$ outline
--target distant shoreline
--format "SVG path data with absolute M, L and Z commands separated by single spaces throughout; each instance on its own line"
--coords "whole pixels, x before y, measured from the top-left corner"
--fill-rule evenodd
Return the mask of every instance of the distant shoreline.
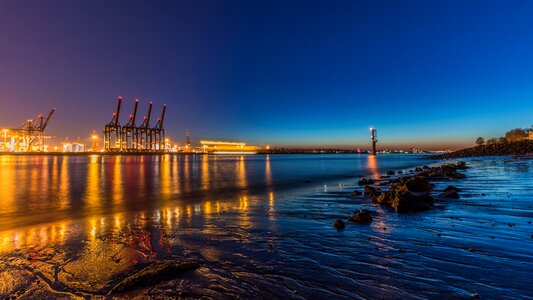
M 249 153 L 243 154 L 242 152 L 218 154 L 212 153 L 195 153 L 173 152 L 0 152 L 0 156 L 90 156 L 94 155 L 113 156 L 144 156 L 181 155 L 215 155 L 219 156 L 230 155 L 264 155 L 268 154 L 272 155 L 293 154 L 312 154 L 316 155 L 350 154 L 371 155 L 365 152 L 360 153 L 351 151 L 339 151 L 317 152 L 293 151 L 277 151 L 273 152 L 265 152 Z M 414 154 L 419 155 L 428 154 L 430 153 L 382 153 L 377 156 L 385 155 L 404 154 Z
M 472 157 L 495 156 L 522 155 L 533 154 L 533 140 L 522 140 L 518 141 L 502 142 L 488 145 L 484 145 L 472 147 L 444 154 L 431 156 L 431 158 L 436 159 L 442 159 L 459 158 Z

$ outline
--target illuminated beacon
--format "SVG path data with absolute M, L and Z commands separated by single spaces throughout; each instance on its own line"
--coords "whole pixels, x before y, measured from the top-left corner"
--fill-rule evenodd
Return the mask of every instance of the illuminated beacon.
M 371 133 L 372 145 L 372 155 L 376 155 L 377 153 L 376 149 L 376 145 L 378 140 L 377 139 L 377 132 L 375 128 L 370 128 Z

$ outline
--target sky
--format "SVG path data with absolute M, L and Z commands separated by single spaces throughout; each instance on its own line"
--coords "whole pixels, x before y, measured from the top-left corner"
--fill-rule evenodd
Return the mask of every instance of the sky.
M 111 119 L 118 95 L 123 97 L 121 123 L 126 123 L 135 99 L 140 99 L 138 124 L 146 112 L 149 100 L 154 102 L 153 116 L 159 116 L 163 104 L 167 104 L 166 133 L 174 142 L 184 143 L 186 127 L 191 130 L 192 139 L 223 139 L 278 146 L 369 147 L 369 127 L 377 128 L 380 147 L 457 148 L 473 144 L 478 135 L 488 138 L 502 136 L 508 129 L 530 127 L 533 121 L 533 1 L 246 1 L 234 0 L 156 1 L 0 0 L 0 127 L 17 127 L 25 120 L 56 107 L 56 112 L 46 132 L 61 141 L 66 137 L 88 139 L 93 129 L 100 133 Z

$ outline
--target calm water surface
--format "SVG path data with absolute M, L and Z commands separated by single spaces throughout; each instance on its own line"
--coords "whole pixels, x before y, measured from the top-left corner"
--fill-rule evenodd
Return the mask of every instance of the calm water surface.
M 473 166 L 466 171 L 468 179 L 451 183 L 463 189 L 462 199 L 437 203 L 437 209 L 421 214 L 397 215 L 372 204 L 367 198 L 351 196 L 357 175 L 378 177 L 387 170 L 407 170 L 431 162 L 418 155 L 384 155 L 377 158 L 361 155 L 181 156 L 48 156 L 36 157 L 0 156 L 0 257 L 4 263 L 0 267 L 0 295 L 18 295 L 28 298 L 53 298 L 103 296 L 121 279 L 148 264 L 161 259 L 200 262 L 201 268 L 151 286 L 141 287 L 124 295 L 148 297 L 169 296 L 220 298 L 467 298 L 477 293 L 484 298 L 533 298 L 530 282 L 533 277 L 533 208 L 533 160 L 528 158 L 489 158 L 468 161 Z M 370 225 L 348 224 L 345 230 L 338 231 L 330 226 L 337 218 L 345 218 L 360 207 L 374 211 L 375 219 Z M 437 189 L 442 189 L 450 182 L 437 183 Z

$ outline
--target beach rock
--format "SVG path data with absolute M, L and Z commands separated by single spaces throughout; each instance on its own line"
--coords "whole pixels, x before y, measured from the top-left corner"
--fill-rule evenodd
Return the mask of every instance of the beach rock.
M 360 211 L 356 213 L 352 216 L 348 218 L 349 221 L 359 223 L 368 223 L 372 222 L 372 219 L 371 212 L 367 210 L 361 209 Z
M 429 192 L 433 190 L 433 184 L 429 183 L 430 182 L 426 179 L 417 177 L 415 177 L 406 181 L 405 184 L 407 191 L 414 192 Z
M 374 184 L 374 180 L 372 179 L 362 178 L 358 181 L 358 185 L 367 185 Z
M 366 195 L 370 195 L 380 192 L 379 190 L 372 186 L 367 185 L 367 186 L 364 187 L 364 194 Z
M 424 166 L 421 168 L 426 170 L 430 168 L 427 166 Z
M 396 173 L 394 171 L 390 170 L 385 173 L 388 175 L 393 175 Z
M 333 223 L 333 227 L 337 228 L 338 229 L 344 229 L 345 227 L 345 223 L 341 220 L 337 219 L 339 220 L 337 220 Z
M 416 167 L 415 170 L 415 172 L 422 172 L 422 168 L 418 167 Z
M 454 186 L 449 186 L 445 188 L 444 191 L 445 192 L 453 191 L 458 192 L 462 191 L 458 188 Z
M 467 167 L 466 162 L 462 161 L 460 161 L 456 163 L 456 168 L 459 169 L 466 169 Z
M 392 204 L 393 200 L 397 197 L 397 191 L 386 191 L 374 197 L 373 198 L 374 201 L 382 205 L 389 206 L 389 207 L 393 205 Z
M 181 263 L 173 261 L 159 261 L 129 276 L 113 287 L 110 294 L 115 294 L 131 290 L 140 287 L 160 282 L 171 278 L 184 271 L 198 268 L 199 264 L 195 262 L 187 262 Z
M 440 198 L 457 199 L 461 198 L 460 197 L 456 190 L 449 190 L 444 192 L 437 196 Z
M 400 170 L 396 173 L 401 174 L 403 174 L 403 172 L 404 171 Z
M 428 210 L 434 207 L 434 199 L 428 193 L 422 192 L 418 193 L 407 191 L 400 193 L 396 193 L 396 197 L 392 200 L 391 206 L 397 213 L 418 212 Z
M 355 196 L 361 195 L 364 193 L 360 192 L 362 191 L 354 190 L 351 194 Z
M 462 179 L 466 178 L 466 175 L 462 173 L 455 173 L 451 176 L 457 179 Z

